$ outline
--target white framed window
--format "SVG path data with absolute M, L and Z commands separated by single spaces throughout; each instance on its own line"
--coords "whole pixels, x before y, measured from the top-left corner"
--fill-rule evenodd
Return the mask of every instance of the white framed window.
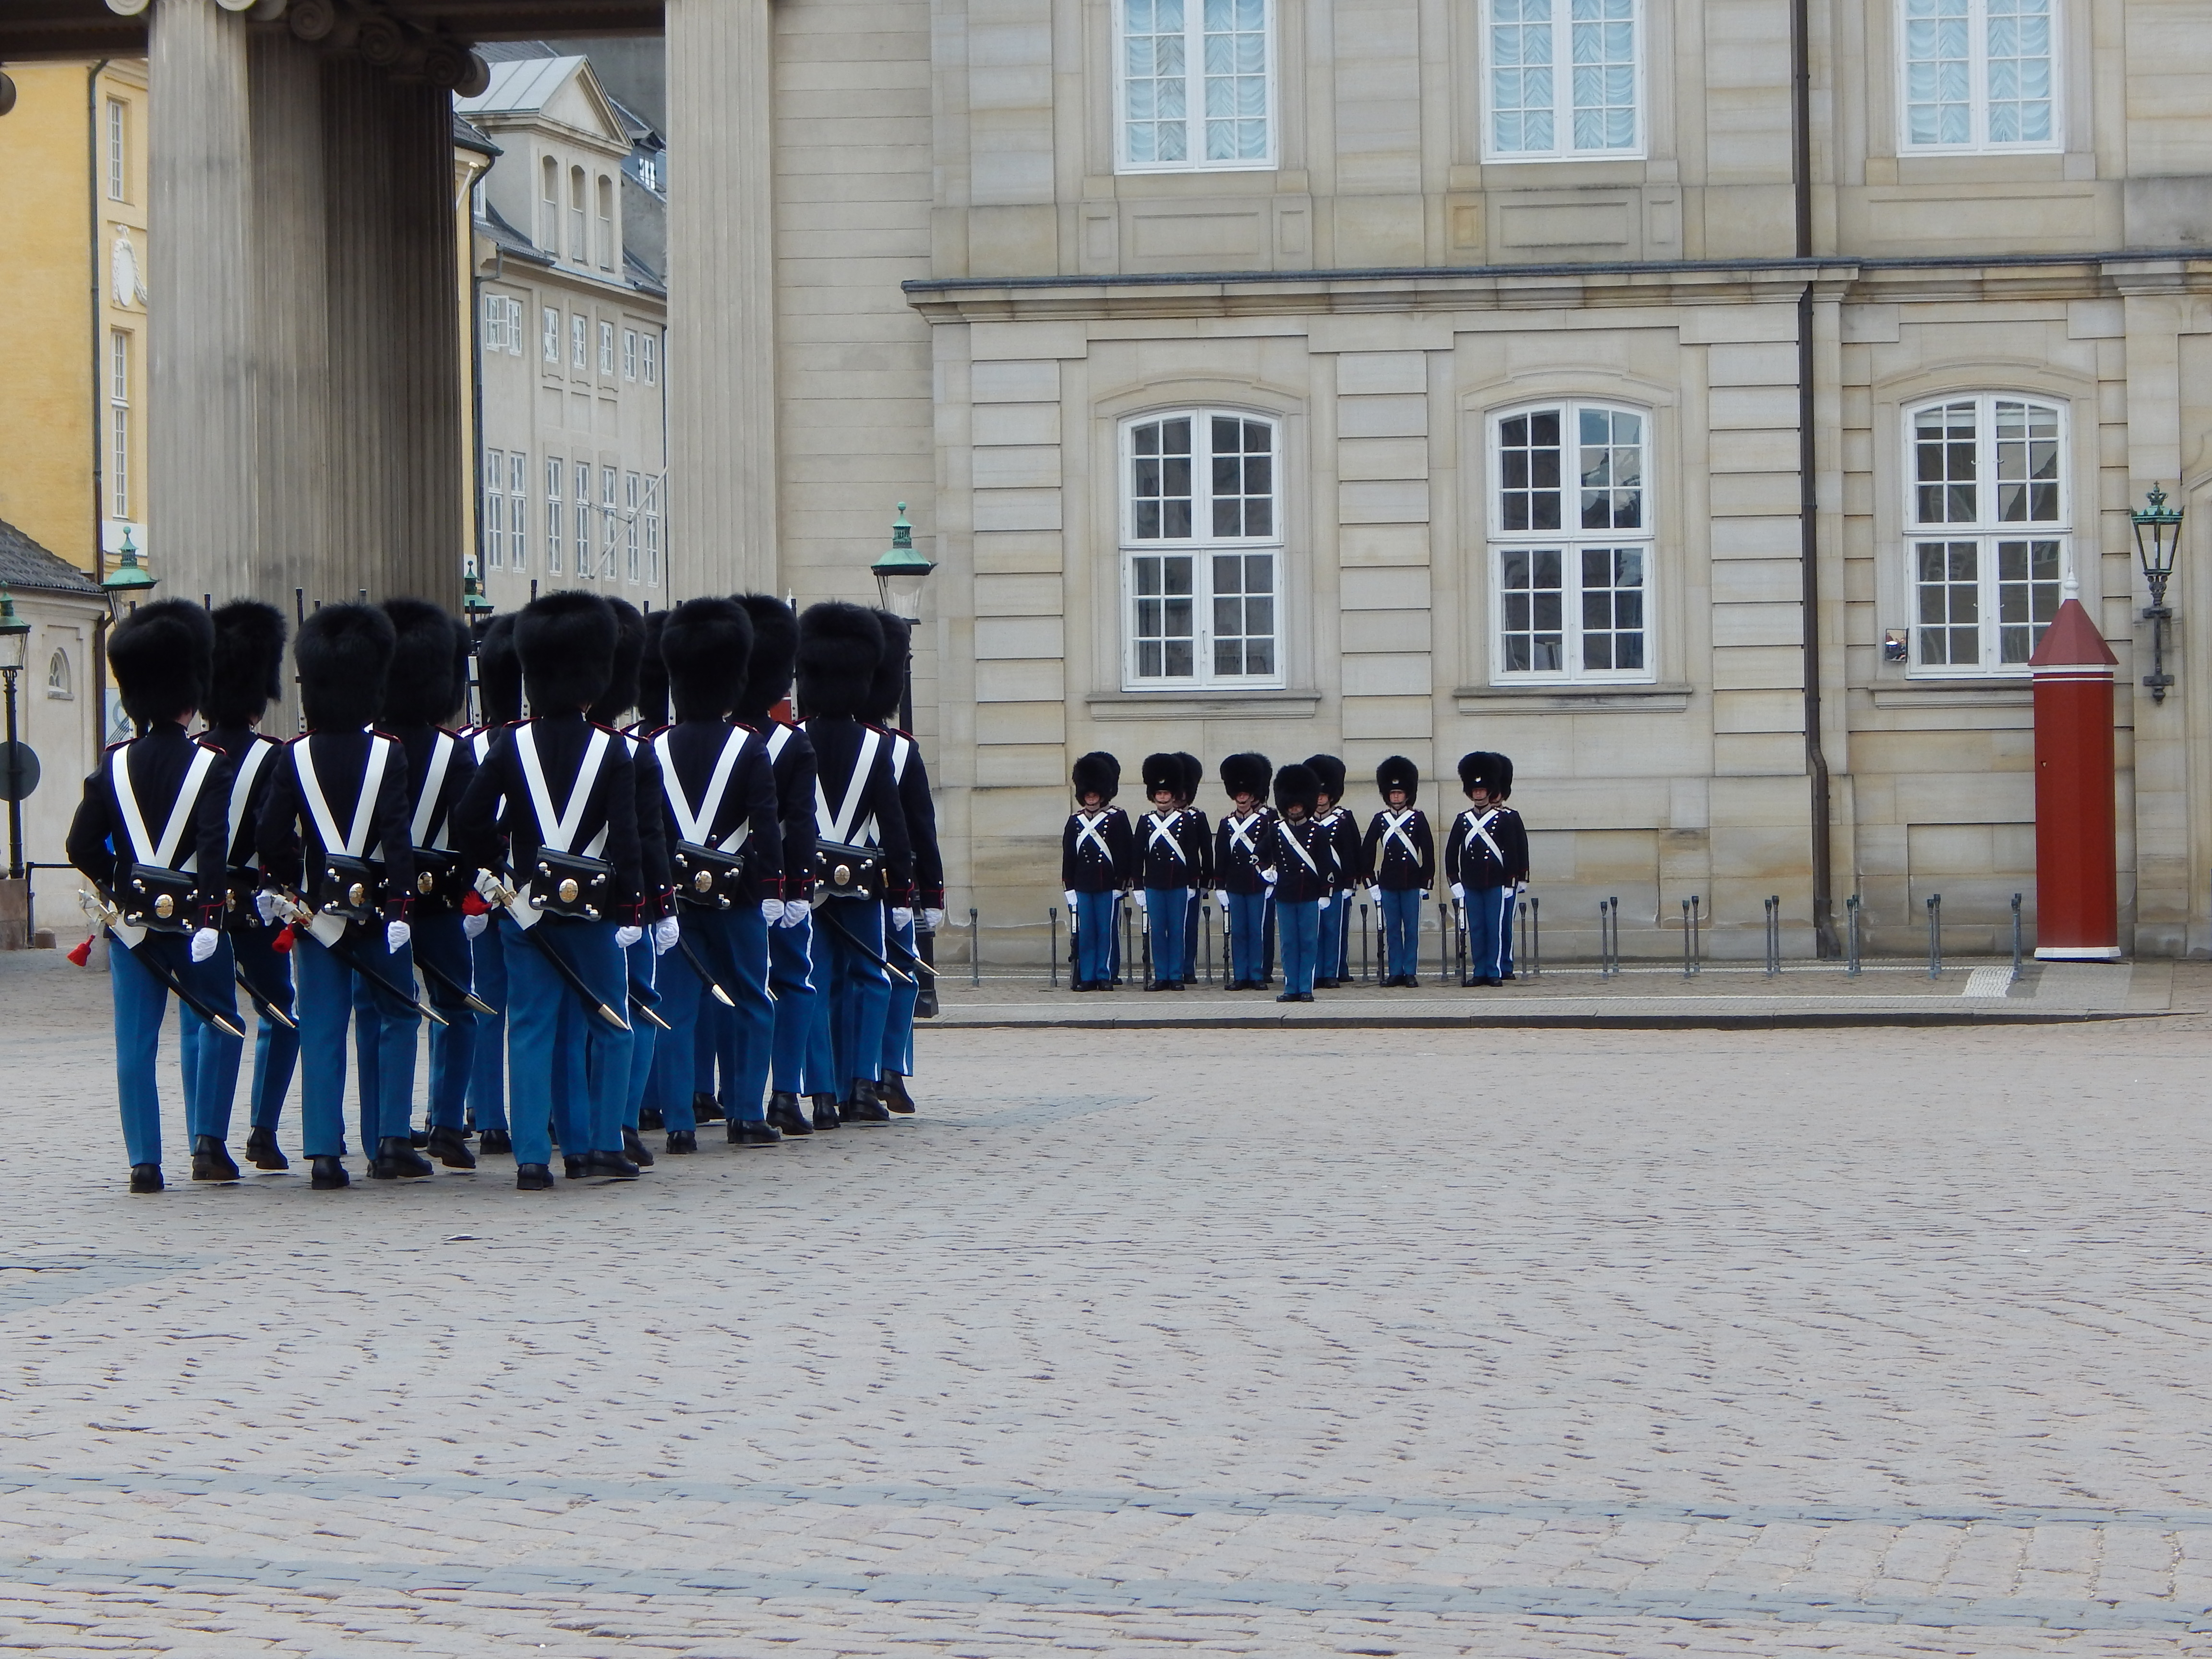
M 623 377 L 627 381 L 634 381 L 637 380 L 639 337 L 636 330 L 624 329 L 623 336 Z
M 555 257 L 558 256 L 560 240 L 559 165 L 554 157 L 547 155 L 541 159 L 541 165 L 538 245 Z
M 1972 153 L 2058 150 L 2062 146 L 2057 95 L 2057 0 L 1901 0 L 1901 147 L 1915 153 Z
M 587 319 L 580 314 L 572 314 L 570 319 L 571 360 L 573 368 L 576 370 L 587 370 L 589 367 L 588 331 Z
M 613 271 L 617 260 L 615 223 L 615 187 L 611 177 L 602 174 L 598 180 L 598 262 L 602 270 Z
M 57 648 L 50 658 L 46 678 L 46 695 L 51 700 L 74 700 L 73 677 L 70 658 L 66 650 Z
M 624 475 L 624 541 L 626 561 L 626 580 L 633 586 L 641 581 L 641 545 L 638 520 L 641 501 L 641 476 L 630 471 Z
M 658 191 L 658 166 L 653 157 L 647 155 L 640 158 L 638 161 L 638 176 L 641 182 L 648 190 Z
M 2028 659 L 2057 612 L 2071 561 L 2069 505 L 2065 479 L 2065 411 L 2053 404 L 2000 393 L 1952 398 L 1909 411 L 1906 417 L 1908 582 L 1911 592 L 1911 672 L 1934 677 L 2026 673 Z
M 649 331 L 641 336 L 641 344 L 642 378 L 645 384 L 656 384 L 658 366 L 658 336 Z
M 604 579 L 612 580 L 616 575 L 616 551 L 618 531 L 617 502 L 617 470 L 613 467 L 601 467 L 601 524 L 602 527 L 601 574 Z
M 572 167 L 570 170 L 570 221 L 569 256 L 572 263 L 578 266 L 588 265 L 590 256 L 587 240 L 586 198 L 586 182 L 585 170 L 580 167 Z
M 1644 411 L 1597 404 L 1566 403 L 1510 410 L 1495 416 L 1491 428 L 1490 553 L 1494 680 L 1504 684 L 1639 682 L 1655 678 L 1650 612 L 1655 521 L 1649 485 L 1650 417 Z
M 643 516 L 646 561 L 646 582 L 648 586 L 658 586 L 660 581 L 661 528 L 659 504 L 661 479 L 655 479 L 648 488 Z
M 602 374 L 611 377 L 615 372 L 615 328 L 611 322 L 603 320 L 599 325 L 599 370 Z
M 111 329 L 109 356 L 110 488 L 111 515 L 124 520 L 131 517 L 131 452 L 130 423 L 131 388 L 131 331 Z
M 514 452 L 508 457 L 508 529 L 512 568 L 520 572 L 527 567 L 527 521 L 528 458 L 524 453 Z
M 501 568 L 504 562 L 506 455 L 499 449 L 486 449 L 483 467 L 484 487 L 483 508 L 483 520 L 482 538 L 488 568 Z
M 510 356 L 520 356 L 523 350 L 523 338 L 521 323 L 523 307 L 520 301 L 508 297 L 503 303 L 506 327 L 507 349 Z
M 1267 168 L 1275 165 L 1273 0 L 1117 0 L 1118 158 L 1121 172 Z
M 128 200 L 127 106 L 124 100 L 110 98 L 106 102 L 107 163 L 107 193 L 109 199 L 120 202 Z
M 1278 422 L 1267 417 L 1234 410 L 1198 410 L 1139 416 L 1121 430 L 1121 530 L 1125 611 L 1124 682 L 1131 689 L 1277 686 L 1283 684 L 1279 621 L 1283 545 Z
M 1644 143 L 1642 105 L 1644 40 L 1642 0 L 1481 0 L 1485 16 L 1481 36 L 1486 97 L 1483 145 L 1486 159 L 1528 161 L 1641 155 Z
M 508 303 L 502 295 L 487 295 L 484 298 L 483 324 L 483 345 L 485 351 L 505 351 L 507 348 Z
M 575 464 L 574 476 L 575 574 L 587 578 L 592 575 L 595 568 L 592 507 L 592 466 L 588 462 L 580 461 Z
M 543 361 L 547 364 L 557 367 L 560 362 L 560 335 L 561 313 L 553 307 L 543 307 L 541 319 Z
M 546 568 L 549 574 L 559 574 L 562 568 L 563 520 L 562 489 L 565 462 L 559 457 L 549 456 L 546 462 L 545 533 Z

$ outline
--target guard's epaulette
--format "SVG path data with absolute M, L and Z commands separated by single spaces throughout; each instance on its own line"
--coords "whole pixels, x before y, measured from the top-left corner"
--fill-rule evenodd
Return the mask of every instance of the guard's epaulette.
M 196 745 L 208 750 L 211 752 L 220 755 L 226 755 L 226 751 L 211 741 L 203 733 L 193 737 L 191 740 Z
M 371 726 L 366 728 L 370 735 L 394 743 L 398 743 L 402 741 L 396 734 Z
M 118 740 L 104 747 L 102 754 L 112 753 L 126 747 L 131 743 L 137 740 L 135 737 Z

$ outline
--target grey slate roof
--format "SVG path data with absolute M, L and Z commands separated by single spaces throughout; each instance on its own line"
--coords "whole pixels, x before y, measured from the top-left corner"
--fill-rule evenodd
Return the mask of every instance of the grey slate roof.
M 67 592 L 97 597 L 101 593 L 98 585 L 84 573 L 40 545 L 13 525 L 0 520 L 0 585 L 9 588 Z
M 541 265 L 551 265 L 554 262 L 551 256 L 504 219 L 495 206 L 486 201 L 484 213 L 475 219 L 477 229 L 513 258 Z

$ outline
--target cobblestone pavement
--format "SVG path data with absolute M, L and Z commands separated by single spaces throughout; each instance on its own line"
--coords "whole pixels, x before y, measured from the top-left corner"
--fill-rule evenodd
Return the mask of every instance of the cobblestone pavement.
M 641 1182 L 515 1194 L 506 1169 L 314 1195 L 300 1173 L 193 1188 L 173 1139 L 168 1194 L 125 1194 L 96 980 L 16 960 L 0 967 L 0 1651 L 237 1655 L 1014 1655 L 2212 1656 L 2212 1335 L 2203 1016 L 2070 1026 L 1834 1031 L 927 1031 L 919 1121 L 775 1149 L 665 1160 Z

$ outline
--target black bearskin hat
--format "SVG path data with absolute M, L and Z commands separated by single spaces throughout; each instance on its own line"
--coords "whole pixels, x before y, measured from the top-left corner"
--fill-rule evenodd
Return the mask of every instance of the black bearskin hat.
M 214 642 L 212 680 L 202 709 L 210 726 L 246 726 L 261 717 L 269 704 L 282 696 L 281 677 L 288 629 L 283 614 L 276 607 L 258 600 L 243 599 L 228 602 L 213 611 Z
M 156 722 L 178 719 L 205 706 L 212 679 L 216 629 L 208 611 L 181 598 L 143 603 L 117 626 L 108 641 L 107 655 L 125 713 L 141 729 Z
M 685 720 L 718 720 L 730 713 L 745 684 L 753 639 L 751 619 L 738 602 L 720 597 L 689 599 L 670 612 L 661 634 L 661 651 L 676 718 Z
M 1407 805 L 1410 806 L 1418 800 L 1419 773 L 1417 764 L 1403 756 L 1391 756 L 1380 763 L 1376 772 L 1376 787 L 1387 805 L 1389 793 L 1394 790 L 1404 791 Z
M 1232 799 L 1240 794 L 1247 794 L 1260 801 L 1266 800 L 1273 769 L 1267 757 L 1248 751 L 1229 756 L 1220 763 L 1219 776 L 1225 791 Z
M 883 653 L 877 665 L 872 684 L 868 717 L 887 726 L 895 725 L 901 714 L 906 671 L 909 654 L 912 625 L 906 620 L 887 611 L 878 610 L 875 613 L 882 627 L 884 641 Z
M 1488 751 L 1475 750 L 1463 756 L 1457 765 L 1462 792 L 1480 787 L 1484 787 L 1493 799 L 1502 799 L 1510 793 L 1512 776 L 1512 763 L 1505 756 Z
M 1072 781 L 1079 800 L 1086 794 L 1096 794 L 1109 802 L 1117 794 L 1121 779 L 1121 765 L 1116 757 L 1103 751 L 1092 751 L 1077 758 L 1072 769 Z
M 1184 751 L 1177 751 L 1175 757 L 1182 772 L 1178 793 L 1186 805 L 1195 803 L 1205 780 L 1204 763 L 1195 756 Z
M 522 680 L 520 661 L 514 645 L 515 617 L 510 613 L 495 616 L 486 625 L 477 644 L 477 687 L 483 721 L 487 727 L 507 724 L 522 718 Z
M 614 610 L 599 595 L 580 589 L 548 593 L 530 603 L 516 617 L 514 641 L 532 710 L 539 716 L 590 710 L 608 692 L 620 630 Z
M 1276 772 L 1273 781 L 1274 802 L 1279 810 L 1286 808 L 1294 802 L 1302 804 L 1310 817 L 1318 812 L 1322 781 L 1310 765 L 1291 762 Z
M 302 712 L 310 730 L 335 731 L 365 727 L 375 720 L 382 708 L 398 637 L 391 618 L 379 606 L 356 603 L 326 605 L 310 613 L 297 633 L 294 656 L 300 677 Z M 448 671 L 441 664 L 441 683 Z
M 1147 800 L 1160 791 L 1166 788 L 1181 799 L 1184 786 L 1185 773 L 1179 757 L 1171 753 L 1154 753 L 1146 757 L 1142 763 L 1142 776 Z
M 1317 754 L 1309 757 L 1304 763 L 1318 781 L 1322 793 L 1328 797 L 1332 803 L 1340 803 L 1344 798 L 1346 779 L 1346 770 L 1344 762 L 1334 755 Z
M 441 606 L 422 599 L 402 597 L 385 600 L 380 607 L 394 625 L 396 642 L 379 722 L 388 726 L 441 724 L 451 717 L 465 696 L 467 636 L 464 627 Z
M 636 706 L 647 631 L 644 617 L 635 605 L 621 598 L 610 596 L 605 601 L 614 613 L 618 628 L 608 685 L 589 710 L 591 719 L 604 724 L 614 724 L 619 715 Z
M 668 672 L 662 655 L 663 633 L 669 612 L 665 610 L 647 612 L 645 617 L 644 649 L 640 668 L 636 705 L 641 727 L 652 732 L 667 724 L 669 717 L 670 688 Z
M 799 634 L 798 617 L 787 603 L 766 593 L 738 595 L 737 600 L 751 619 L 753 647 L 746 682 L 733 710 L 738 719 L 756 726 L 766 724 L 769 710 L 789 695 L 793 680 Z
M 867 712 L 876 667 L 885 653 L 884 629 L 876 612 L 862 606 L 838 600 L 815 604 L 799 617 L 795 667 L 799 708 L 805 716 L 862 716 Z

